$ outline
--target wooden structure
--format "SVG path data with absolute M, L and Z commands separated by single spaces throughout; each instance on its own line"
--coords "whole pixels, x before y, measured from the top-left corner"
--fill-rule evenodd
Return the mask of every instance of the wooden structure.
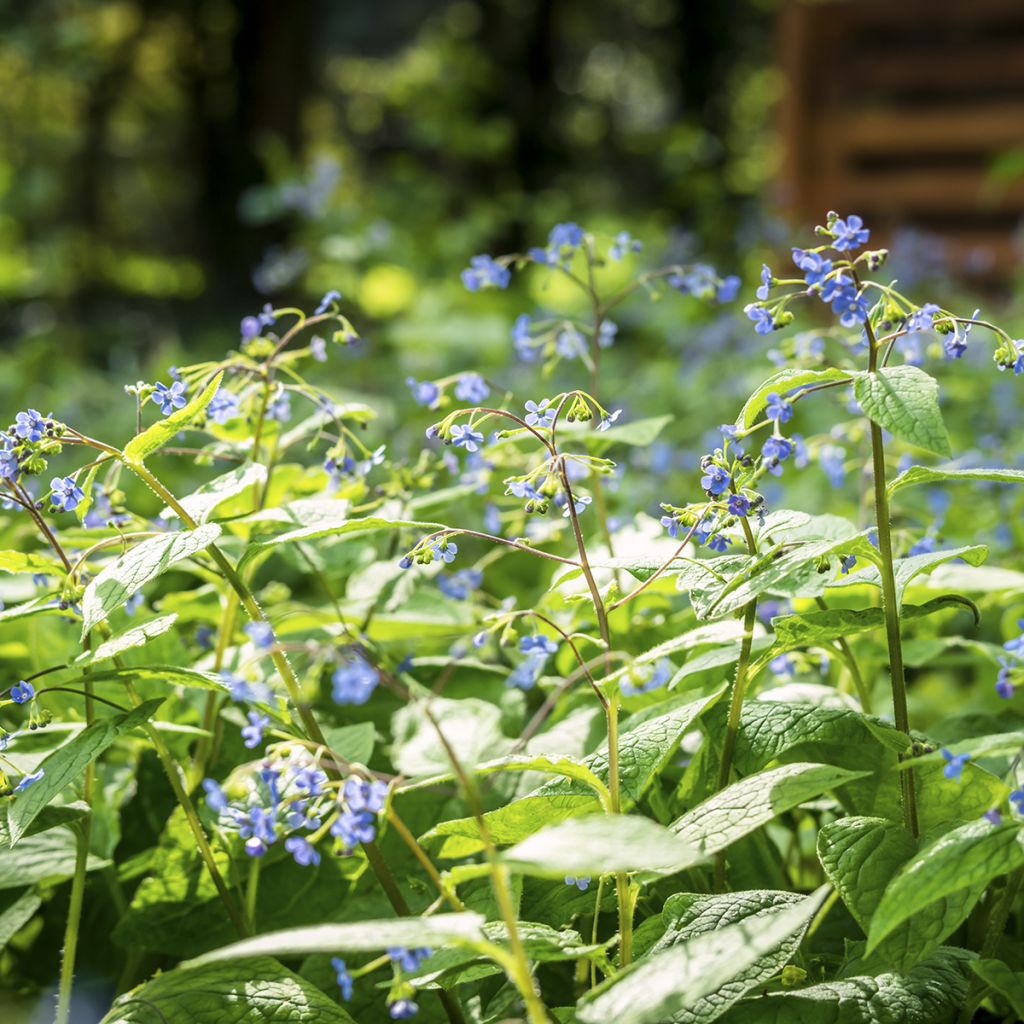
M 827 209 L 860 213 L 873 230 L 872 243 L 885 244 L 897 228 L 911 227 L 940 242 L 950 268 L 984 277 L 1006 276 L 1000 269 L 1024 264 L 1024 0 L 788 0 L 780 18 L 779 55 L 787 86 L 782 122 L 785 151 L 782 203 L 800 221 L 819 222 Z

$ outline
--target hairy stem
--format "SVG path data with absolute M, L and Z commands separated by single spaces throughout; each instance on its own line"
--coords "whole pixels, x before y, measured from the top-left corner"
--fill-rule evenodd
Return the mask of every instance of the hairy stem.
M 613 814 L 622 814 L 619 755 L 618 697 L 612 697 L 609 701 L 606 710 L 606 716 L 608 735 L 608 772 L 611 809 Z M 620 963 L 622 967 L 628 966 L 632 959 L 633 912 L 628 873 L 621 872 L 616 874 L 616 888 L 619 923 L 620 945 Z

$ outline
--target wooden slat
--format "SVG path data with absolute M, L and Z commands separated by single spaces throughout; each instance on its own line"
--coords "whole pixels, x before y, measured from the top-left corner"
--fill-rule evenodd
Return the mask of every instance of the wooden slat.
M 844 175 L 836 184 L 851 208 L 862 209 L 876 204 L 882 196 L 887 209 L 893 212 L 911 214 L 929 211 L 944 213 L 955 211 L 963 213 L 1001 211 L 1013 214 L 1024 214 L 1024 181 L 1019 180 L 1003 186 L 995 186 L 983 169 L 946 170 L 941 168 L 931 171 L 925 167 L 916 170 L 890 171 Z
M 851 112 L 843 121 L 843 134 L 849 150 L 924 151 L 952 152 L 958 150 L 967 150 L 989 153 L 1024 145 L 1024 102 L 1009 101 L 988 103 L 965 109 L 900 110 L 892 109 Z

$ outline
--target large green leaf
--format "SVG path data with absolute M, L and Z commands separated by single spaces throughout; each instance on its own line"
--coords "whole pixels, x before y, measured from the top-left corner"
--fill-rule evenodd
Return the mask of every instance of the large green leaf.
M 890 496 L 897 491 L 907 487 L 923 484 L 953 482 L 981 482 L 1024 483 L 1024 470 L 1016 469 L 958 469 L 952 468 L 912 466 L 892 480 L 888 485 L 887 489 Z
M 206 524 L 194 530 L 160 535 L 141 542 L 104 569 L 92 580 L 86 589 L 82 600 L 83 620 L 82 637 L 86 636 L 93 627 L 126 602 L 139 589 L 168 570 L 176 563 L 193 556 L 207 547 L 219 537 L 222 528 L 215 524 Z
M 942 836 L 912 857 L 889 883 L 871 920 L 867 947 L 869 953 L 902 923 L 934 902 L 965 890 L 983 887 L 996 878 L 1024 865 L 1024 849 L 1019 828 L 1015 823 L 998 826 L 982 820 L 968 823 Z
M 177 613 L 171 613 L 138 624 L 121 633 L 106 640 L 93 650 L 84 652 L 76 660 L 76 665 L 92 664 L 117 657 L 125 651 L 145 645 L 151 640 L 168 632 L 174 625 L 178 618 Z
M 865 414 L 876 423 L 901 439 L 946 457 L 952 455 L 938 400 L 938 385 L 934 378 L 915 366 L 901 365 L 859 375 L 854 382 L 854 395 Z
M 59 827 L 26 837 L 15 850 L 8 846 L 0 846 L 0 890 L 20 888 L 38 883 L 60 882 L 73 876 L 76 860 L 76 838 L 68 827 Z M 108 862 L 90 855 L 87 865 L 89 871 L 100 869 Z
M 44 760 L 41 766 L 44 775 L 9 804 L 8 815 L 9 840 L 12 846 L 18 843 L 36 817 L 65 787 L 79 778 L 84 772 L 87 765 L 98 757 L 120 735 L 146 722 L 163 702 L 162 698 L 147 702 L 128 712 L 96 721 Z
M 1014 970 L 998 959 L 978 959 L 971 961 L 970 965 L 975 974 L 988 986 L 1004 998 L 1020 1020 L 1024 1020 L 1024 973 Z
M 61 579 L 64 575 L 64 570 L 60 563 L 53 558 L 37 553 L 12 550 L 0 551 L 0 571 L 12 574 L 41 574 L 54 575 Z
M 839 369 L 831 368 L 817 370 L 811 369 L 788 368 L 779 371 L 768 378 L 752 393 L 743 406 L 736 420 L 736 426 L 743 431 L 753 425 L 764 408 L 769 394 L 776 393 L 783 395 L 797 388 L 851 379 L 850 374 Z
M 33 887 L 25 890 L 0 910 L 0 952 L 2 952 L 13 937 L 34 915 L 41 905 L 41 898 L 37 890 Z
M 828 876 L 852 914 L 866 934 L 888 883 L 917 852 L 917 844 L 901 824 L 880 818 L 848 817 L 828 824 L 821 829 L 818 838 L 818 855 Z M 938 947 L 964 920 L 984 889 L 983 883 L 951 893 L 934 901 L 894 929 L 876 950 L 872 962 L 904 972 Z
M 411 917 L 361 921 L 350 923 L 315 925 L 278 931 L 243 940 L 210 952 L 186 963 L 187 967 L 199 966 L 218 961 L 265 955 L 297 957 L 317 953 L 377 952 L 392 947 L 439 947 L 452 944 L 471 944 L 482 940 L 484 918 L 479 913 L 442 913 L 427 917 Z
M 965 950 L 946 947 L 937 951 L 906 974 L 888 973 L 827 982 L 796 991 L 776 993 L 741 1001 L 721 1019 L 723 1024 L 951 1024 L 954 1014 L 963 1004 L 969 984 L 969 963 L 974 954 Z
M 617 872 L 672 872 L 680 862 L 696 863 L 702 857 L 671 831 L 645 817 L 605 814 L 569 820 L 544 828 L 506 851 L 502 859 L 513 871 L 548 878 L 595 876 Z
M 704 711 L 722 695 L 720 690 L 711 696 L 688 702 L 683 697 L 667 702 L 668 710 L 631 727 L 628 721 L 620 737 L 620 782 L 623 810 L 629 810 L 643 795 L 674 754 L 683 735 Z M 557 779 L 548 782 L 531 793 L 487 813 L 485 819 L 492 838 L 498 845 L 510 845 L 519 842 L 543 827 L 569 818 L 598 812 L 601 808 L 599 799 L 587 785 L 574 780 Z M 471 817 L 443 822 L 432 828 L 423 838 L 436 848 L 440 857 L 459 858 L 481 851 L 483 847 L 476 820 Z M 608 780 L 607 750 L 603 748 L 585 759 L 586 768 L 607 786 Z
M 581 1024 L 662 1024 L 667 1021 L 712 1021 L 725 1009 L 734 990 L 738 999 L 752 975 L 760 974 L 756 967 L 767 956 L 776 964 L 779 948 L 801 934 L 819 908 L 829 890 L 825 887 L 797 903 L 706 931 L 634 964 L 587 994 L 577 1005 L 577 1016 Z
M 212 514 L 222 503 L 256 485 L 263 483 L 267 477 L 267 469 L 263 464 L 249 462 L 237 467 L 205 484 L 189 495 L 180 499 L 179 503 L 192 520 L 198 523 L 205 523 Z M 161 517 L 165 519 L 175 518 L 178 514 L 168 507 L 161 512 Z
M 181 409 L 158 421 L 134 438 L 125 446 L 124 453 L 125 459 L 131 464 L 141 464 L 150 455 L 157 451 L 174 438 L 178 432 L 191 425 L 199 419 L 216 394 L 224 374 L 219 373 Z
M 119 997 L 101 1024 L 279 1024 L 356 1024 L 348 1013 L 314 986 L 269 957 L 254 957 L 231 964 L 215 964 L 191 970 L 178 969 L 158 975 L 151 981 Z
M 808 763 L 793 763 L 750 776 L 732 784 L 714 795 L 673 822 L 671 829 L 706 857 L 725 849 L 734 842 L 770 821 L 778 815 L 822 794 L 868 774 L 863 771 L 852 771 L 828 765 Z

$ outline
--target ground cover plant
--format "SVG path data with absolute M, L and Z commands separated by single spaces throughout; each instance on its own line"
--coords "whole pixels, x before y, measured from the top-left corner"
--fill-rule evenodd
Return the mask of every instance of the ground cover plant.
M 223 357 L 169 370 L 162 381 L 130 383 L 115 399 L 134 405 L 138 427 L 126 442 L 29 406 L 15 415 L 0 449 L 7 543 L 0 648 L 10 680 L 3 690 L 0 944 L 6 969 L 40 985 L 57 973 L 58 1022 L 324 1021 L 835 1022 L 1017 1020 L 1024 1011 L 1019 760 L 1024 734 L 1014 695 L 1024 676 L 1024 575 L 1019 571 L 1021 470 L 999 456 L 1009 439 L 987 435 L 960 458 L 939 404 L 981 432 L 991 410 L 976 407 L 980 372 L 1013 386 L 1024 371 L 1024 345 L 995 323 L 894 284 L 861 219 L 831 213 L 782 268 L 764 267 L 748 304 L 738 278 L 697 262 L 644 270 L 644 247 L 626 232 L 605 236 L 563 222 L 526 254 L 472 256 L 461 280 L 481 300 L 541 275 L 547 307 L 510 322 L 512 355 L 529 371 L 529 394 L 476 367 L 389 381 L 420 441 L 404 451 L 383 433 L 374 406 L 344 396 L 346 352 L 361 341 L 340 294 L 330 291 L 313 311 L 268 307 L 242 321 L 240 343 Z M 684 487 L 644 506 L 662 433 L 675 413 L 629 387 L 628 336 L 615 317 L 642 317 L 649 302 L 737 306 L 774 367 L 713 435 Z M 99 1015 L 78 1000 L 90 985 L 106 1003 Z M 736 373 L 724 352 L 710 363 L 723 376 Z

